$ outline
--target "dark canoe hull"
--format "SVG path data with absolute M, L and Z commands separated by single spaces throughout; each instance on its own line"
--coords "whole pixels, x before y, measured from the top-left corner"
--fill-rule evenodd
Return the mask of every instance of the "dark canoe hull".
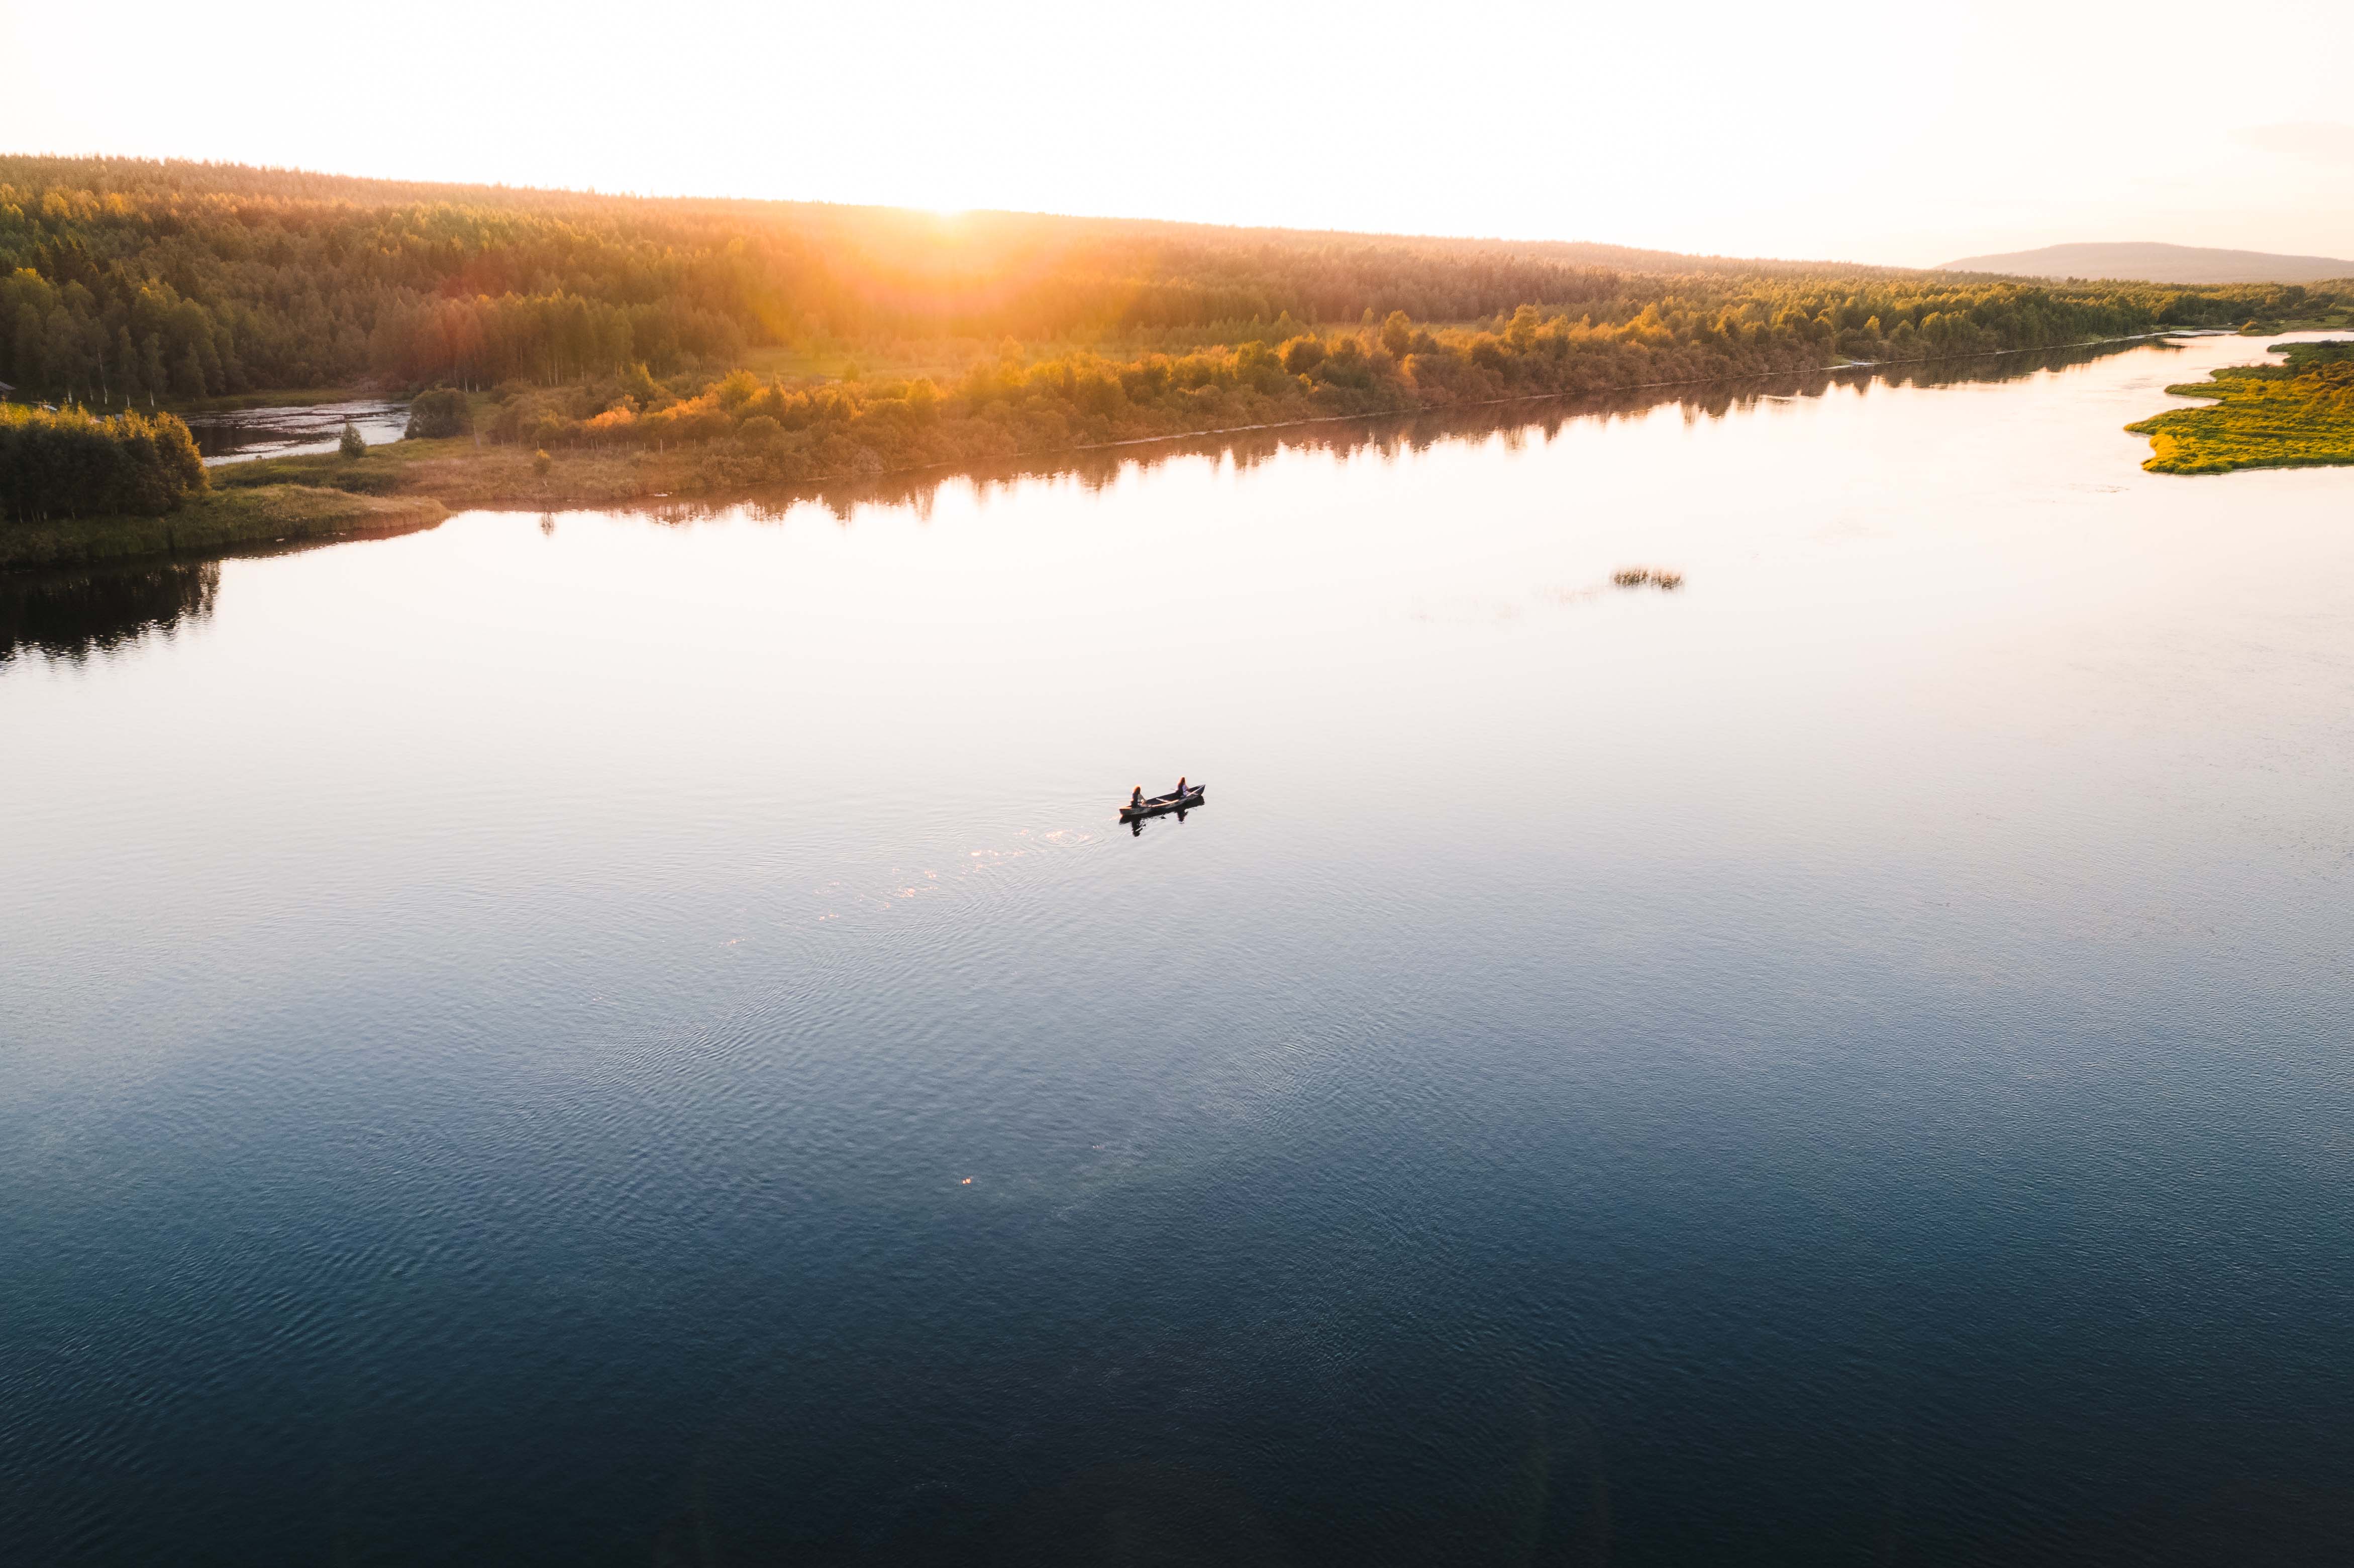
M 1146 799 L 1140 805 L 1121 807 L 1118 818 L 1122 821 L 1132 821 L 1173 811 L 1191 809 L 1203 804 L 1206 786 L 1193 787 L 1182 797 L 1173 794 Z

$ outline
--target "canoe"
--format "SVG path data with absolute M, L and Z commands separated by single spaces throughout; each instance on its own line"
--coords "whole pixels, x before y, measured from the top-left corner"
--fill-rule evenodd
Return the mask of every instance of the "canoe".
M 1145 799 L 1140 804 L 1133 806 L 1124 805 L 1119 810 L 1119 821 L 1133 821 L 1172 811 L 1185 810 L 1201 805 L 1205 792 L 1205 785 L 1193 785 L 1181 796 L 1175 792 Z

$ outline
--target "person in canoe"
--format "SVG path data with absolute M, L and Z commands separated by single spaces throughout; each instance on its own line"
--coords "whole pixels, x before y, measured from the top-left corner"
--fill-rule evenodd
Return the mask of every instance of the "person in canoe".
M 1131 810 L 1140 808 L 1142 801 L 1141 786 L 1133 787 L 1130 804 Z
M 1187 793 L 1187 784 L 1184 777 L 1181 776 L 1176 788 L 1175 794 L 1176 798 L 1182 801 Z

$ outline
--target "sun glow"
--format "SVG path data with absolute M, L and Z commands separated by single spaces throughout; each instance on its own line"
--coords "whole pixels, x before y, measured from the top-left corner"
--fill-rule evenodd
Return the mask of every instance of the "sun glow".
M 676 26 L 642 37 L 622 12 L 551 33 L 533 9 L 413 0 L 395 30 L 341 21 L 377 79 L 430 83 L 438 103 L 465 106 L 391 139 L 345 110 L 336 73 L 306 69 L 324 22 L 302 0 L 251 0 L 233 37 L 168 26 L 131 27 L 108 43 L 105 93 L 84 91 L 72 72 L 21 72 L 0 100 L 0 148 L 206 158 L 395 177 L 919 207 L 945 222 L 995 210 L 1384 232 L 1596 240 L 1691 251 L 1922 264 L 2063 241 L 2145 238 L 2322 255 L 2354 255 L 2354 211 L 2342 198 L 2354 131 L 2329 72 L 2292 70 L 2238 98 L 2158 156 L 2153 86 L 2134 73 L 2084 70 L 2118 47 L 2114 6 L 2009 0 L 1910 9 L 1843 0 L 1776 7 L 1700 0 L 1672 68 L 1682 111 L 1662 114 L 1649 73 L 1605 65 L 1655 58 L 1655 22 L 1639 9 L 1479 0 L 1447 15 L 1455 38 L 1510 38 L 1517 60 L 1576 62 L 1575 93 L 1489 92 L 1477 114 L 1434 114 L 1376 155 L 1325 159 L 1310 179 L 1276 151 L 1329 146 L 1331 108 L 1321 92 L 1278 92 L 1232 64 L 1232 39 L 1246 36 L 1259 58 L 1315 59 L 1319 80 L 1392 82 L 1405 68 L 1396 42 L 1432 25 L 1421 9 L 1398 4 L 1263 5 L 1206 0 L 1177 28 L 1152 14 L 1044 0 L 1015 17 L 927 0 L 904 7 L 761 6 L 741 0 L 687 0 Z M 740 107 L 769 101 L 779 59 L 794 60 L 794 122 L 857 133 L 707 138 L 697 123 L 612 115 L 555 130 L 571 103 L 631 101 L 650 80 L 693 80 L 699 101 Z M 2354 9 L 2334 0 L 2249 0 L 2234 28 L 2330 58 L 2354 48 Z M 0 60 L 75 59 L 86 47 L 77 7 L 0 4 Z M 1845 93 L 1792 94 L 1850 48 L 1906 62 L 1903 111 L 1870 114 Z M 1155 111 L 1075 119 L 1067 97 L 1019 83 L 1121 81 L 1149 58 L 1155 81 L 1186 86 Z M 2147 0 L 2133 12 L 2136 37 L 2199 37 L 2211 20 L 2195 0 Z M 270 90 L 198 100 L 215 79 L 270 82 Z M 527 87 L 512 79 L 515 58 L 536 62 Z

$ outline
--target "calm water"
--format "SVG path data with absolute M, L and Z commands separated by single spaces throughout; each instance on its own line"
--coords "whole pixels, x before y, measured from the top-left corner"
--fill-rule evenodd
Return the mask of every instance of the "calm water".
M 259 459 L 335 450 L 345 422 L 356 429 L 368 445 L 400 440 L 408 424 L 408 404 L 374 399 L 333 403 L 228 410 L 188 415 L 186 419 L 208 467 Z
M 2337 1561 L 2354 1512 L 2354 471 L 2156 478 L 2120 426 L 2249 343 L 2211 339 L 1989 384 L 1869 390 L 1544 423 L 1483 439 L 1171 460 L 1150 468 L 699 520 L 475 514 L 406 538 L 13 589 L 0 710 L 0 1556 L 20 1563 L 1570 1563 Z M 1129 834 L 1112 805 L 1187 774 L 1212 786 L 1204 810 Z M 1634 565 L 1682 571 L 1679 591 L 1610 587 Z

